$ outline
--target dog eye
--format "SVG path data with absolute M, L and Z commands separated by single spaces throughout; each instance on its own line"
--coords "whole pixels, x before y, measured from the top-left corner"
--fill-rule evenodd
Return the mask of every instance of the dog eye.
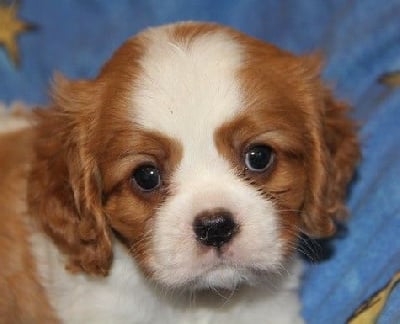
M 139 188 L 140 190 L 145 191 L 150 191 L 154 190 L 159 187 L 161 183 L 161 179 L 160 172 L 154 165 L 146 164 L 147 165 L 142 165 L 135 169 L 132 175 L 132 179 L 136 184 Z
M 256 145 L 251 147 L 246 151 L 245 156 L 245 164 L 247 168 L 251 171 L 262 172 L 266 170 L 271 166 L 274 159 L 274 153 L 271 147 L 264 145 Z

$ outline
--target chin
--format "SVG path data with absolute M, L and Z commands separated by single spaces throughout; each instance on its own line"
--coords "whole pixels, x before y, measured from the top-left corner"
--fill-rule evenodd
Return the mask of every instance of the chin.
M 29 322 L 152 323 L 246 323 L 250 322 L 301 323 L 301 304 L 297 295 L 301 276 L 301 264 L 297 255 L 299 237 L 304 234 L 314 238 L 330 237 L 335 233 L 335 224 L 346 216 L 345 193 L 360 155 L 354 124 L 347 116 L 348 105 L 336 99 L 320 79 L 321 60 L 315 55 L 298 56 L 224 26 L 206 23 L 186 22 L 148 29 L 129 39 L 116 51 L 94 79 L 71 81 L 57 74 L 51 91 L 52 99 L 49 106 L 35 110 L 23 127 L 2 133 L 0 137 L 0 166 L 8 175 L 0 185 L 0 256 L 3 261 L 0 274 L 12 289 L 1 290 L 0 299 L 11 300 L 9 304 L 0 303 L 0 313 L 11 321 Z M 16 272 L 24 290 L 9 281 Z M 218 296 L 227 293 L 228 299 Z

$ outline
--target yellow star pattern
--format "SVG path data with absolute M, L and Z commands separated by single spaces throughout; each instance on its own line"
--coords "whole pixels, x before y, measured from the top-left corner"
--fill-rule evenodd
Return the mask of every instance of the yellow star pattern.
M 396 72 L 387 73 L 381 76 L 379 80 L 382 83 L 390 87 L 400 87 L 400 71 L 394 71 Z
M 35 27 L 33 25 L 18 19 L 17 16 L 18 7 L 15 3 L 8 6 L 0 5 L 0 46 L 4 47 L 10 58 L 15 65 L 18 66 L 20 61 L 20 56 L 17 43 L 17 39 L 18 35 L 22 33 L 33 29 Z

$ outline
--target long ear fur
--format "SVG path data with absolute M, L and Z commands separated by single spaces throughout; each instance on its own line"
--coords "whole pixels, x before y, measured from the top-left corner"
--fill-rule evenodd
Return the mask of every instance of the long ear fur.
M 301 60 L 314 90 L 319 92 L 313 95 L 318 103 L 317 108 L 310 117 L 312 121 L 309 126 L 310 136 L 306 170 L 308 178 L 308 186 L 302 213 L 303 229 L 308 235 L 314 238 L 332 236 L 336 231 L 335 221 L 342 219 L 348 214 L 344 204 L 348 185 L 352 178 L 356 165 L 361 158 L 360 148 L 356 133 L 356 124 L 347 116 L 349 109 L 348 104 L 336 100 L 329 89 L 322 85 L 320 79 L 320 71 L 323 64 L 323 60 L 320 54 L 316 53 L 302 58 Z
M 43 228 L 56 244 L 69 258 L 68 268 L 72 271 L 78 271 L 82 270 L 88 273 L 106 275 L 112 261 L 111 240 L 106 218 L 102 209 L 101 194 L 102 187 L 101 176 L 97 167 L 94 151 L 94 135 L 99 98 L 99 86 L 93 81 L 81 81 L 71 82 L 57 76 L 53 93 L 53 108 L 35 111 L 37 122 L 34 149 L 35 154 L 28 189 L 28 198 L 31 214 L 37 217 Z
M 360 149 L 356 134 L 356 128 L 354 122 L 349 119 L 346 115 L 348 112 L 348 106 L 344 103 L 335 100 L 329 90 L 323 89 L 323 97 L 321 109 L 318 113 L 319 122 L 316 123 L 312 137 L 313 145 L 313 152 L 309 158 L 308 170 L 309 178 L 309 186 L 304 207 L 303 220 L 306 233 L 313 237 L 325 237 L 334 234 L 336 229 L 335 224 L 335 220 L 341 219 L 347 215 L 347 211 L 344 205 L 347 187 L 352 178 L 355 167 L 360 158 Z

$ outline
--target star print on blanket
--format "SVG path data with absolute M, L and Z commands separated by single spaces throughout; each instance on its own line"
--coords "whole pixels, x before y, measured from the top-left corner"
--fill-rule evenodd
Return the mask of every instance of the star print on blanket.
M 20 34 L 28 31 L 36 29 L 36 25 L 18 19 L 17 15 L 19 7 L 18 2 L 14 2 L 6 6 L 0 2 L 0 46 L 4 48 L 14 65 L 18 66 L 20 62 L 20 53 L 17 42 L 17 39 Z
M 396 285 L 400 283 L 400 270 L 393 277 L 385 286 L 374 294 L 363 303 L 356 311 L 349 320 L 347 324 L 361 324 L 376 323 L 391 294 Z

